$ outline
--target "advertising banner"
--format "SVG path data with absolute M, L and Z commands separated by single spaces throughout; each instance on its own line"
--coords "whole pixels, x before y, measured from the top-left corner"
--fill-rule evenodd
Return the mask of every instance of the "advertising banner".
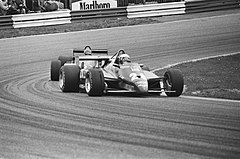
M 72 8 L 73 12 L 75 10 L 86 10 L 99 9 L 112 8 L 116 8 L 117 6 L 117 0 L 72 0 Z

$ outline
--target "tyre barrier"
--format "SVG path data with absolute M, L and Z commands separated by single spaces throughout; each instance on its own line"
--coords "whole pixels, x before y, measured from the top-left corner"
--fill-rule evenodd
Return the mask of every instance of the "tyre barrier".
M 232 9 L 240 8 L 239 1 L 240 0 L 187 0 L 186 1 L 165 3 L 160 4 L 140 5 L 123 7 L 103 9 L 83 10 L 76 11 L 64 10 L 50 12 L 38 13 L 24 14 L 5 16 L 0 16 L 0 29 L 9 28 L 19 28 L 40 26 L 55 25 L 71 23 L 83 20 L 103 18 L 116 18 L 125 17 L 130 18 L 149 17 L 153 17 L 169 15 L 184 14 L 188 14 L 193 13 L 214 11 Z

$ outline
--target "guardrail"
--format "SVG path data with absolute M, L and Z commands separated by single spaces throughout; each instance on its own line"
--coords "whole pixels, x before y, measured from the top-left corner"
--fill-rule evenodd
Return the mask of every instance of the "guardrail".
M 118 6 L 123 6 L 134 5 L 145 4 L 149 4 L 164 3 L 169 3 L 176 2 L 185 1 L 183 0 L 118 0 Z
M 4 29 L 13 28 L 13 23 L 12 16 L 0 16 L 0 29 Z
M 32 27 L 39 26 L 54 25 L 70 23 L 88 19 L 107 18 L 112 18 L 125 17 L 129 18 L 146 17 L 159 16 L 192 13 L 221 10 L 226 9 L 240 8 L 238 0 L 187 0 L 184 2 L 178 2 L 158 4 L 144 5 L 131 6 L 105 9 L 85 10 L 75 11 L 65 10 L 50 12 L 39 13 L 23 14 L 8 16 L 0 16 L 0 29 L 9 28 L 13 28 Z
M 60 10 L 62 11 L 52 12 L 34 13 L 23 15 L 25 14 L 12 15 L 13 25 L 14 28 L 31 27 L 39 26 L 54 25 L 71 23 L 71 19 L 70 10 Z
M 127 11 L 128 13 L 127 17 L 130 18 L 148 17 L 156 16 L 173 15 L 180 14 L 184 14 L 185 12 L 185 2 L 174 2 L 172 3 L 155 4 L 147 5 L 141 6 L 143 5 L 135 6 L 131 6 L 127 7 Z
M 205 12 L 221 10 L 231 9 L 240 8 L 239 4 L 239 0 L 185 0 L 186 12 L 187 13 L 194 13 Z

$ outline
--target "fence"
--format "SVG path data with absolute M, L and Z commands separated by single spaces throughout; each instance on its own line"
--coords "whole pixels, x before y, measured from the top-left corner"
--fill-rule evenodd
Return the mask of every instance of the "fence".
M 52 12 L 38 13 L 24 14 L 8 16 L 0 16 L 0 29 L 7 28 L 15 28 L 30 27 L 39 26 L 54 25 L 70 23 L 88 19 L 105 18 L 112 18 L 125 17 L 129 18 L 146 17 L 159 16 L 181 14 L 185 14 L 201 12 L 221 10 L 240 8 L 238 0 L 187 0 L 184 2 L 178 2 L 158 4 L 145 5 L 141 5 L 122 7 L 105 9 L 85 10 L 75 11 L 65 10 Z

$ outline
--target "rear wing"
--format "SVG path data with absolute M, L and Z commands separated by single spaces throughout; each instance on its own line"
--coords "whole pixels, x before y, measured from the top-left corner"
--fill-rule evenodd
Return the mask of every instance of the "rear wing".
M 104 49 L 99 49 L 95 50 L 91 50 L 92 52 L 92 54 L 103 54 L 108 55 L 108 50 Z M 75 54 L 83 54 L 84 52 L 84 50 L 80 49 L 73 49 L 73 56 L 75 56 Z
M 98 56 L 92 55 L 94 56 L 75 56 L 75 58 L 79 59 L 81 61 L 86 61 L 91 60 L 89 61 L 95 60 L 99 61 L 104 60 L 108 60 L 112 57 L 110 56 Z
M 102 67 L 107 64 L 109 60 L 112 57 L 110 56 L 106 56 L 108 55 L 102 56 L 95 56 L 97 55 L 89 56 L 81 56 L 75 55 L 74 58 L 74 63 L 79 66 L 80 66 L 80 64 L 82 69 L 83 67 L 82 63 L 83 64 L 87 61 L 95 61 L 95 65 L 96 63 L 95 67 Z

